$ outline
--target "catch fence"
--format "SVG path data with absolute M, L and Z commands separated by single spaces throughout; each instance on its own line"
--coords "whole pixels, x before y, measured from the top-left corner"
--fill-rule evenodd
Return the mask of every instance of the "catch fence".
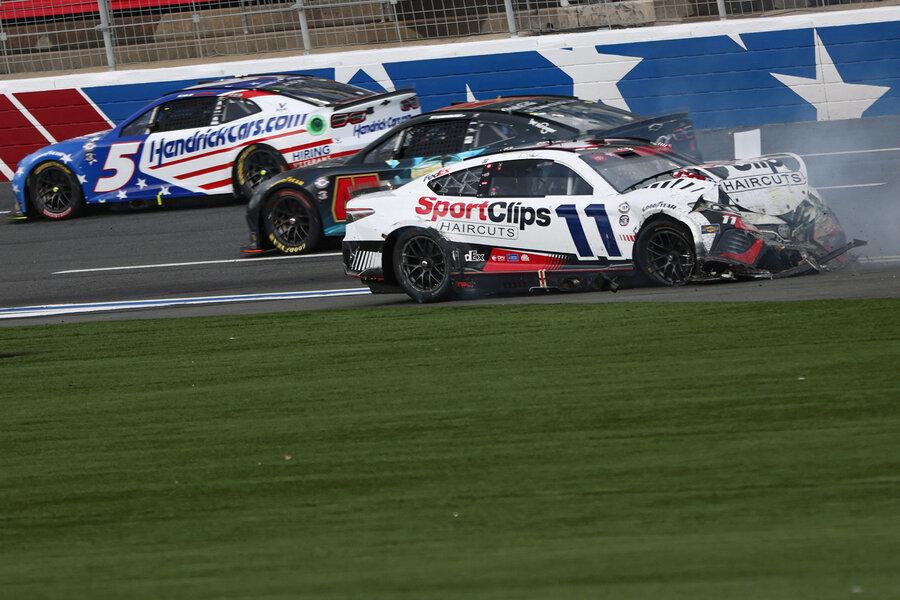
M 245 56 L 289 51 L 301 53 L 378 45 L 405 45 L 428 40 L 487 36 L 515 36 L 610 28 L 636 27 L 696 20 L 723 19 L 825 9 L 833 5 L 864 4 L 858 0 L 355 0 L 0 0 L 0 75 L 19 77 L 47 72 L 97 68 L 116 69 L 126 65 Z

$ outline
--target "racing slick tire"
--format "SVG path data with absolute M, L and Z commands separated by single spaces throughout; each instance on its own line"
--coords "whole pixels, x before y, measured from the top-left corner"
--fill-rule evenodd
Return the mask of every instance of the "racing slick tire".
M 633 255 L 636 269 L 650 282 L 657 285 L 674 286 L 684 285 L 690 281 L 697 265 L 696 252 L 691 235 L 685 226 L 672 219 L 660 219 L 653 221 L 641 229 L 636 238 Z
M 267 179 L 287 170 L 287 164 L 279 152 L 267 146 L 254 144 L 246 148 L 239 156 L 235 162 L 234 182 L 236 195 L 245 200 L 249 200 L 256 188 Z
M 81 212 L 85 204 L 83 191 L 72 170 L 64 164 L 54 161 L 40 163 L 30 174 L 27 185 L 28 195 L 32 206 L 43 216 L 48 219 L 59 220 L 73 218 Z
M 400 234 L 394 245 L 392 260 L 394 274 L 399 285 L 412 299 L 419 303 L 437 302 L 447 298 L 451 291 L 451 253 L 447 242 L 436 233 L 429 230 L 409 229 Z
M 321 220 L 318 211 L 303 192 L 289 188 L 280 188 L 271 192 L 264 205 L 262 213 L 263 229 L 267 238 L 274 248 L 286 254 L 300 254 L 312 251 L 320 242 L 322 235 Z

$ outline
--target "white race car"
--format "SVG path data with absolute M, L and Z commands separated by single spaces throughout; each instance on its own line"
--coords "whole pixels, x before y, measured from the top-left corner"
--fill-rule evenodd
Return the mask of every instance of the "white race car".
M 20 160 L 12 185 L 17 201 L 17 218 L 36 216 L 59 220 L 76 216 L 86 204 L 128 203 L 135 205 L 183 197 L 230 194 L 247 199 L 261 182 L 289 168 L 353 154 L 392 127 L 422 112 L 412 89 L 379 94 L 351 85 L 309 76 L 291 74 L 247 76 L 201 83 L 169 94 L 149 104 L 111 130 L 60 142 L 36 151 Z
M 616 275 L 636 270 L 658 285 L 680 285 L 694 280 L 785 275 L 818 268 L 860 242 L 845 243 L 841 227 L 808 186 L 805 164 L 794 154 L 771 155 L 748 161 L 699 166 L 665 146 L 638 140 L 598 140 L 553 144 L 470 159 L 388 191 L 363 191 L 347 204 L 348 223 L 343 245 L 346 275 L 361 279 L 375 292 L 405 292 L 418 302 L 440 301 L 455 292 L 546 289 L 577 290 L 617 288 Z

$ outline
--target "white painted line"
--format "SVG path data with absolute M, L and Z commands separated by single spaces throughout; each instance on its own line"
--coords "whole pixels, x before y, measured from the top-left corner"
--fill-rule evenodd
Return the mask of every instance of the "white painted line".
M 820 156 L 829 156 L 853 154 L 861 154 L 879 152 L 891 152 L 900 151 L 900 147 L 896 147 L 894 148 L 885 148 L 861 150 L 843 151 L 819 153 L 799 154 L 803 157 Z
M 370 290 L 363 288 L 252 294 L 239 295 L 139 300 L 73 304 L 42 305 L 10 308 L 0 308 L 0 319 L 7 319 L 110 311 L 224 303 L 276 300 L 294 300 L 316 298 L 360 295 L 371 294 Z
M 815 186 L 818 190 L 835 189 L 841 189 L 863 187 L 874 187 L 886 185 L 886 182 L 880 182 L 878 183 L 856 184 L 833 186 Z
M 56 143 L 57 141 L 49 132 L 14 95 L 13 93 L 7 93 L 6 95 L 9 100 L 32 125 L 36 129 L 45 137 L 48 142 L 52 143 Z
M 864 256 L 857 259 L 861 262 L 872 263 L 881 263 L 900 262 L 900 255 L 890 255 L 886 256 L 880 256 L 870 257 Z
M 174 263 L 151 264 L 145 265 L 131 265 L 111 267 L 65 270 L 50 273 L 54 275 L 81 273 L 124 270 L 159 268 L 166 268 L 190 266 L 219 264 L 242 263 L 248 264 L 261 261 L 274 260 L 280 260 L 339 256 L 343 253 L 338 252 L 334 253 L 326 253 L 302 255 L 282 256 L 252 258 L 230 259 Z

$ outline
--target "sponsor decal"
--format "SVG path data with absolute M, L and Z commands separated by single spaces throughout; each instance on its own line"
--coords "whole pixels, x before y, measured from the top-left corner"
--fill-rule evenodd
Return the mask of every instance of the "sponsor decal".
M 487 224 L 455 221 L 449 220 L 443 220 L 438 223 L 438 230 L 445 233 L 467 236 L 498 238 L 508 240 L 517 239 L 519 230 L 513 226 Z
M 485 262 L 485 255 L 474 250 L 469 250 L 464 257 L 467 262 Z
M 325 177 L 320 177 L 315 180 L 314 184 L 317 188 L 322 189 L 327 188 L 329 183 L 328 179 Z
M 321 190 L 317 192 L 317 198 L 320 200 L 327 200 L 328 198 L 328 194 L 327 190 Z
M 430 181 L 436 178 L 440 177 L 449 173 L 449 168 L 443 168 L 439 170 L 431 173 L 427 175 L 424 179 L 425 182 Z
M 327 145 L 306 148 L 293 152 L 291 156 L 291 162 L 296 163 L 304 162 L 312 160 L 326 160 L 331 152 L 331 147 Z
M 96 149 L 96 144 L 92 141 L 88 141 L 90 142 L 86 142 L 83 146 L 84 151 L 90 151 Z
M 553 128 L 550 124 L 546 122 L 536 121 L 535 119 L 531 118 L 528 123 L 528 125 L 537 129 L 544 135 L 557 132 L 557 129 Z
M 623 227 L 627 226 L 629 224 L 630 220 L 628 215 L 621 215 L 619 219 L 619 225 Z
M 304 182 L 303 181 L 291 176 L 289 176 L 279 180 L 279 183 L 293 183 L 299 186 L 303 186 Z
M 476 203 L 466 202 L 457 202 L 453 203 L 433 197 L 420 197 L 415 212 L 433 222 L 444 217 L 473 220 L 516 225 L 521 231 L 533 224 L 544 228 L 551 223 L 550 209 L 545 207 L 535 208 L 516 201 L 511 202 L 499 201 L 492 202 L 486 201 Z
M 677 129 L 666 135 L 661 136 L 654 141 L 657 144 L 669 146 L 674 142 L 680 142 L 694 139 L 694 132 L 692 126 L 689 125 L 682 128 Z
M 519 255 L 517 254 L 508 254 L 506 259 L 510 262 L 519 262 Z
M 789 172 L 791 173 L 770 174 L 758 176 L 750 176 L 723 180 L 720 183 L 721 188 L 727 192 L 736 192 L 773 187 L 796 185 L 801 185 L 806 183 L 805 177 L 800 172 Z
M 378 120 L 368 123 L 355 125 L 353 132 L 355 137 L 360 137 L 375 132 L 384 131 L 392 128 L 399 124 L 404 122 L 412 117 L 411 115 L 404 115 L 399 117 L 391 117 Z
M 148 159 L 150 167 L 158 167 L 166 162 L 188 154 L 225 147 L 231 144 L 237 145 L 259 135 L 292 129 L 303 125 L 306 120 L 306 114 L 296 114 L 267 117 L 246 123 L 208 128 L 185 138 L 173 139 L 162 136 L 150 139 Z
M 701 228 L 701 233 L 706 234 L 717 234 L 719 230 L 719 224 L 714 224 L 703 225 Z
M 662 209 L 677 210 L 677 205 L 662 201 L 658 201 L 644 206 L 642 210 L 645 212 L 658 208 Z
M 629 212 L 630 208 L 628 202 L 622 202 L 618 207 L 619 212 L 624 213 L 625 213 Z
M 324 117 L 320 115 L 313 115 L 310 119 L 307 128 L 308 131 L 311 135 L 316 136 L 321 135 L 326 129 L 327 125 L 326 121 Z
M 521 260 L 524 262 L 530 262 L 531 259 L 529 255 L 525 254 L 522 254 L 521 256 Z
M 84 160 L 89 164 L 93 164 L 98 161 L 97 160 L 95 154 L 92 152 L 86 152 L 84 156 Z
M 506 255 L 494 255 L 490 258 L 494 261 L 501 262 L 505 262 L 506 260 Z

